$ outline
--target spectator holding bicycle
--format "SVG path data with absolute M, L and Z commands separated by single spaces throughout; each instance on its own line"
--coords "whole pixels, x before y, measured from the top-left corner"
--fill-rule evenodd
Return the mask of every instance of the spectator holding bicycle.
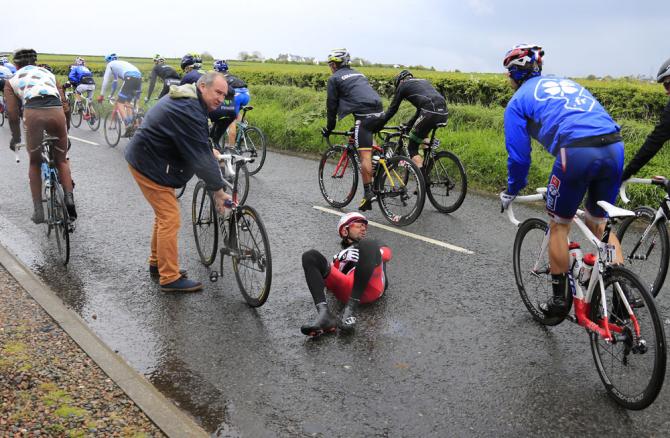
M 200 55 L 195 53 L 188 53 L 182 57 L 180 65 L 183 71 L 184 71 L 184 75 L 180 82 L 180 85 L 191 84 L 196 83 L 199 79 L 205 72 L 201 70 L 202 64 L 202 59 Z
M 658 123 L 647 137 L 644 143 L 623 171 L 622 181 L 627 180 L 635 174 L 655 156 L 661 148 L 670 138 L 670 99 L 662 112 Z M 662 83 L 667 94 L 670 96 L 670 58 L 661 65 L 656 78 L 658 83 Z
M 446 123 L 448 116 L 448 112 L 445 98 L 426 80 L 414 78 L 411 72 L 403 69 L 394 79 L 395 93 L 392 101 L 384 116 L 384 125 L 395 115 L 401 102 L 406 99 L 416 108 L 416 112 L 408 122 L 402 125 L 403 131 L 409 131 L 409 139 L 408 150 L 410 157 L 420 169 L 423 164 L 423 159 L 419 153 L 419 146 L 433 129 L 440 123 Z
M 370 85 L 366 77 L 361 73 L 350 67 L 350 55 L 346 49 L 334 49 L 329 53 L 327 61 L 332 73 L 327 84 L 327 127 L 321 130 L 324 137 L 328 137 L 336 125 L 336 118 L 341 119 L 352 113 L 355 120 L 354 139 L 361 161 L 361 172 L 364 185 L 364 197 L 359 206 L 359 210 L 364 211 L 371 209 L 374 196 L 372 189 L 372 154 L 373 134 L 381 129 L 384 123 L 382 102 L 380 97 Z
M 320 252 L 313 249 L 302 254 L 302 263 L 308 287 L 312 295 L 318 314 L 315 320 L 301 326 L 301 333 L 311 337 L 333 332 L 338 328 L 344 334 L 354 333 L 356 323 L 356 314 L 359 304 L 374 302 L 382 296 L 388 286 L 388 279 L 386 273 L 386 263 L 392 259 L 392 250 L 371 239 L 366 239 L 368 221 L 364 215 L 355 212 L 342 215 L 338 222 L 338 233 L 341 240 L 341 251 L 336 254 L 330 264 Z M 339 301 L 346 303 L 340 319 L 336 319 L 329 310 L 324 289 L 331 291 Z
M 55 151 L 55 159 L 60 179 L 64 189 L 64 202 L 72 221 L 77 218 L 73 194 L 73 185 L 69 163 L 66 157 L 68 146 L 66 119 L 63 103 L 65 99 L 64 94 L 55 77 L 48 69 L 36 66 L 37 54 L 34 49 L 19 49 L 14 52 L 13 58 L 18 69 L 12 78 L 5 82 L 4 92 L 11 132 L 10 149 L 15 150 L 16 145 L 22 142 L 19 115 L 19 106 L 23 105 L 23 119 L 26 136 L 27 151 L 29 155 L 29 174 L 30 188 L 34 206 L 34 212 L 31 219 L 36 225 L 45 221 L 42 198 L 42 180 L 41 176 L 42 150 L 41 144 L 45 131 L 48 136 L 58 137 L 59 141 Z
M 587 226 L 597 237 L 603 234 L 607 218 L 606 212 L 597 205 L 597 201 L 615 202 L 621 179 L 624 151 L 620 128 L 590 92 L 572 80 L 556 77 L 541 76 L 544 52 L 540 46 L 523 44 L 514 47 L 506 53 L 502 64 L 508 71 L 510 85 L 516 91 L 505 109 L 504 118 L 505 139 L 508 156 L 508 188 L 500 194 L 502 210 L 506 209 L 522 188 L 526 186 L 531 160 L 531 137 L 540 142 L 546 150 L 556 158 L 548 183 L 546 201 L 550 229 L 549 254 L 553 295 L 547 302 L 540 305 L 541 310 L 549 316 L 565 315 L 569 311 L 567 297 L 574 285 L 569 270 L 568 237 L 572 220 L 584 196 L 588 192 L 585 204 Z M 617 237 L 612 233 L 609 241 L 616 246 L 616 263 L 622 263 L 623 259 Z
M 200 282 L 187 279 L 179 269 L 178 252 L 178 234 L 180 226 L 180 212 L 174 189 L 185 185 L 195 174 L 206 182 L 208 190 L 213 191 L 216 209 L 223 215 L 232 204 L 230 196 L 223 191 L 224 184 L 218 163 L 214 157 L 208 141 L 208 113 L 220 106 L 227 92 L 227 82 L 219 72 L 209 72 L 202 76 L 196 84 L 172 87 L 167 98 L 161 99 L 147 112 L 143 124 L 131 140 L 125 152 L 130 171 L 155 214 L 149 262 L 149 272 L 154 277 L 158 276 L 162 291 L 187 292 L 201 290 L 203 286 Z
M 232 148 L 235 143 L 237 132 L 237 125 L 232 121 L 239 121 L 240 108 L 249 104 L 250 100 L 250 96 L 246 82 L 230 73 L 228 63 L 224 60 L 216 60 L 213 64 L 214 69 L 225 76 L 228 84 L 228 94 L 224 103 L 219 109 L 210 114 L 210 118 L 216 125 L 212 131 L 212 138 L 217 143 L 225 131 L 228 130 L 228 146 Z
M 124 122 L 126 130 L 123 136 L 128 137 L 132 136 L 136 127 L 132 127 L 133 119 L 132 109 L 126 107 L 131 103 L 133 103 L 141 96 L 142 76 L 138 68 L 126 61 L 119 60 L 117 54 L 113 53 L 104 57 L 107 64 L 98 100 L 99 104 L 104 100 L 104 96 L 108 86 L 111 81 L 111 90 L 109 96 L 110 101 L 118 86 L 119 78 L 123 81 L 115 103 L 115 110 L 118 110 Z
M 148 91 L 145 98 L 145 102 L 149 101 L 154 90 L 158 78 L 160 78 L 160 82 L 159 86 L 161 89 L 157 98 L 158 99 L 162 98 L 163 96 L 167 94 L 171 85 L 180 85 L 180 75 L 175 69 L 165 63 L 165 59 L 159 55 L 157 53 L 154 58 L 154 68 L 152 69 Z

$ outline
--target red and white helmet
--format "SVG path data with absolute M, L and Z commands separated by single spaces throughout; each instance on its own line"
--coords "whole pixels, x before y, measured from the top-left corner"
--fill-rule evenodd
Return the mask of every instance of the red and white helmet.
M 366 217 L 360 213 L 356 212 L 351 212 L 341 216 L 338 222 L 338 233 L 340 237 L 344 238 L 343 231 L 349 227 L 353 223 L 357 222 L 361 222 L 367 224 L 368 222 Z

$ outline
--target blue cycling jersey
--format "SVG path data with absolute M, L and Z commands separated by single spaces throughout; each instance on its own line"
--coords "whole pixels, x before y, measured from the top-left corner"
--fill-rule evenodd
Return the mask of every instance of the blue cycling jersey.
M 17 70 L 17 68 L 13 64 L 9 62 L 5 62 L 4 64 L 1 64 L 5 67 L 9 69 L 12 74 L 15 74 Z
M 507 105 L 504 117 L 505 138 L 508 155 L 508 194 L 516 195 L 527 183 L 527 177 L 531 161 L 531 137 L 539 141 L 548 152 L 555 156 L 559 153 L 560 148 L 568 146 L 576 140 L 619 132 L 620 128 L 613 120 L 598 101 L 582 86 L 571 80 L 557 77 L 538 76 L 528 80 L 521 85 Z
M 71 68 L 70 72 L 68 76 L 69 81 L 75 86 L 79 84 L 84 77 L 92 77 L 92 73 L 87 67 L 74 65 Z

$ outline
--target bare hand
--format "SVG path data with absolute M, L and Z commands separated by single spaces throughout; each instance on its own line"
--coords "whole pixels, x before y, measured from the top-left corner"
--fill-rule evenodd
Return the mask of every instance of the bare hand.
M 213 193 L 215 203 L 215 207 L 218 213 L 224 216 L 226 215 L 226 212 L 230 210 L 232 200 L 231 196 L 224 192 L 223 189 L 221 189 Z M 228 206 L 225 205 L 228 204 Z

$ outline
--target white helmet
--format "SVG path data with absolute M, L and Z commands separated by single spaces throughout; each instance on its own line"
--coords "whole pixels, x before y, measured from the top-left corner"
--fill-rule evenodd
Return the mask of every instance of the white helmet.
M 349 65 L 350 61 L 350 55 L 346 48 L 340 48 L 338 49 L 332 49 L 328 55 L 327 60 L 328 63 L 332 62 L 344 65 Z
M 357 222 L 361 222 L 367 224 L 368 222 L 366 217 L 360 213 L 356 212 L 352 212 L 342 215 L 338 222 L 338 233 L 341 238 L 344 238 L 343 231 L 349 227 L 353 223 Z

